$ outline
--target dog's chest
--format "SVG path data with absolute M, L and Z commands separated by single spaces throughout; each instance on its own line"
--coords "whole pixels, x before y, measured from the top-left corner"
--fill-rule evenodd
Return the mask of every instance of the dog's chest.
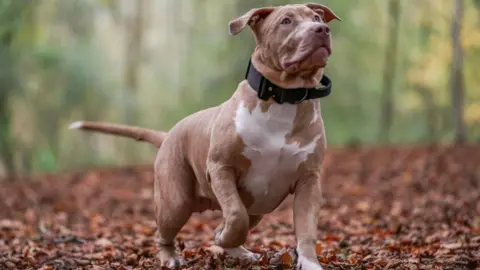
M 287 195 L 292 185 L 297 178 L 296 172 L 300 164 L 308 158 L 308 155 L 314 152 L 317 141 L 321 138 L 321 134 L 317 136 L 308 143 L 299 147 L 298 143 L 287 143 L 287 137 L 292 131 L 297 110 L 295 105 L 287 104 L 271 104 L 267 111 L 263 112 L 258 104 L 251 112 L 241 103 L 237 109 L 235 119 L 235 123 L 236 131 L 242 139 L 245 146 L 242 154 L 250 161 L 250 167 L 243 177 L 242 182 L 246 190 L 253 198 L 253 203 L 248 210 L 250 214 L 264 214 L 273 211 Z

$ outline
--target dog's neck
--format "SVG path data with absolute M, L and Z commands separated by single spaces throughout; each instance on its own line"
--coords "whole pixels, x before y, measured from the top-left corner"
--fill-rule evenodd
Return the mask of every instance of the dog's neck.
M 305 129 L 311 124 L 317 121 L 321 120 L 320 103 L 318 99 L 306 100 L 297 104 L 288 104 L 290 103 L 279 104 L 271 98 L 266 101 L 261 99 L 257 96 L 258 94 L 249 84 L 246 79 L 240 88 L 245 95 L 243 97 L 243 101 L 250 105 L 247 106 L 252 110 L 256 107 L 260 107 L 262 112 L 269 113 L 270 106 L 278 106 L 295 107 L 294 114 L 295 112 L 295 120 L 294 120 L 292 133 L 300 132 Z M 281 75 L 277 70 L 271 68 L 259 61 L 256 61 L 257 65 L 255 66 L 263 76 L 280 87 L 291 88 L 312 87 L 302 79 L 290 79 L 287 81 L 280 79 Z M 321 71 L 318 80 L 314 85 L 317 85 L 323 74 Z M 252 64 L 254 64 L 254 54 L 252 57 Z M 271 74 L 271 76 L 265 75 L 267 74 Z M 300 84 L 301 82 L 305 84 Z
M 319 84 L 321 79 L 323 75 L 323 68 L 318 68 L 313 70 L 301 71 L 295 74 L 290 74 L 280 69 L 276 68 L 274 64 L 268 62 L 262 55 L 260 50 L 256 49 L 251 58 L 252 63 L 259 72 L 266 78 L 270 81 L 278 86 L 286 89 L 291 88 L 311 88 L 315 87 Z
M 245 103 L 251 112 L 257 108 L 259 108 L 262 113 L 269 115 L 268 118 L 274 120 L 281 116 L 271 114 L 278 110 L 285 111 L 289 111 L 293 112 L 294 116 L 290 135 L 294 136 L 296 134 L 300 133 L 308 128 L 312 124 L 318 121 L 322 121 L 320 103 L 318 99 L 305 100 L 305 101 L 298 104 L 291 104 L 289 103 L 279 104 L 272 99 L 266 101 L 259 98 L 258 99 L 257 92 L 249 85 L 247 79 L 240 84 L 239 90 L 242 94 L 242 101 L 244 105 Z M 290 110 L 294 108 L 294 111 Z
M 262 108 L 262 111 L 268 111 L 269 107 L 274 104 L 277 106 L 296 106 L 296 116 L 294 126 L 294 130 L 301 130 L 308 127 L 308 125 L 320 119 L 321 121 L 320 103 L 318 99 L 307 100 L 298 104 L 278 104 L 272 99 L 265 101 L 257 97 L 257 93 L 249 85 L 246 80 L 244 84 L 248 90 L 244 98 L 247 98 L 249 104 L 252 104 L 252 108 L 258 105 Z M 310 77 L 296 76 L 292 76 L 270 66 L 266 64 L 261 58 L 258 53 L 254 53 L 251 59 L 252 63 L 261 74 L 273 83 L 283 88 L 311 88 L 318 85 L 323 75 L 323 69 L 318 70 L 318 72 Z

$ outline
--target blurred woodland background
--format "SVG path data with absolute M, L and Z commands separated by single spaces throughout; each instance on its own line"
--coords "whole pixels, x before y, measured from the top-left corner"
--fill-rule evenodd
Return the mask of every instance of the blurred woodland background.
M 227 22 L 255 7 L 299 2 L 280 0 L 0 0 L 0 175 L 52 171 L 76 170 L 94 166 L 152 163 L 156 149 L 149 145 L 114 137 L 68 130 L 68 124 L 78 120 L 97 120 L 131 124 L 167 130 L 183 117 L 201 109 L 219 104 L 229 98 L 243 77 L 254 43 L 250 30 L 232 38 L 228 33 Z M 332 22 L 334 51 L 326 71 L 333 82 L 333 95 L 321 101 L 329 145 L 338 146 L 365 144 L 419 144 L 465 142 L 480 143 L 480 0 L 322 0 L 344 20 Z

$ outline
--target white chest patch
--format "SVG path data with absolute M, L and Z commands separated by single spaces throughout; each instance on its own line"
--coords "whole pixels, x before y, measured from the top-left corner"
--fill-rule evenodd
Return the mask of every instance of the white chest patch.
M 245 145 L 243 155 L 250 160 L 251 164 L 243 182 L 248 192 L 253 196 L 254 202 L 248 209 L 249 214 L 264 214 L 273 211 L 286 196 L 292 184 L 296 179 L 295 173 L 301 163 L 307 159 L 309 154 L 314 152 L 317 141 L 322 137 L 319 133 L 311 142 L 301 147 L 297 143 L 287 144 L 286 136 L 292 132 L 294 122 L 296 114 L 296 106 L 289 104 L 271 104 L 267 112 L 262 112 L 258 104 L 251 113 L 242 102 L 237 109 L 235 119 L 235 124 L 236 130 L 242 139 Z

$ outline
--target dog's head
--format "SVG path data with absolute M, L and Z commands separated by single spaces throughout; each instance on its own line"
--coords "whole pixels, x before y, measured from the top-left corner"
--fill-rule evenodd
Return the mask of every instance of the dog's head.
M 326 66 L 328 58 L 332 52 L 330 27 L 326 24 L 334 19 L 341 20 L 331 9 L 323 5 L 318 4 L 290 5 L 253 9 L 242 16 L 234 20 L 229 23 L 229 28 L 231 35 L 239 34 L 248 24 L 253 31 L 257 45 L 256 51 L 260 56 L 263 62 L 272 69 L 278 70 L 293 75 L 297 73 L 309 72 L 313 72 Z

